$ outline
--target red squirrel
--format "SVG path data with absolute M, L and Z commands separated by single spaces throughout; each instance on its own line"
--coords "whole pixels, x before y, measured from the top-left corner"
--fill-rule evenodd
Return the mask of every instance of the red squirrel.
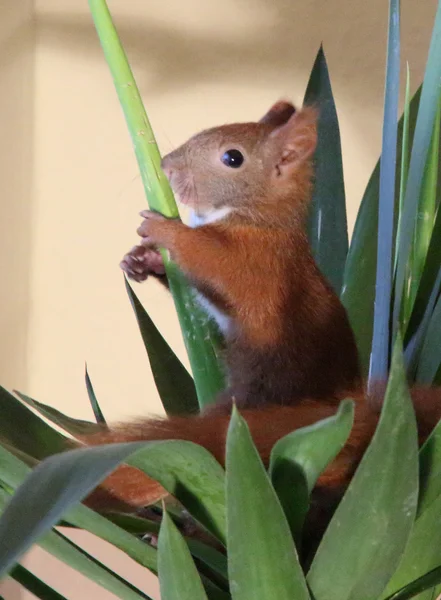
M 271 448 L 278 439 L 294 430 L 335 414 L 339 400 L 348 395 L 356 400 L 354 428 L 344 448 L 319 479 L 314 495 L 319 512 L 323 503 L 335 504 L 344 492 L 375 430 L 379 413 L 379 398 L 368 398 L 362 388 L 355 343 L 344 308 L 314 263 L 305 234 L 305 217 L 311 194 L 312 161 L 316 142 L 316 111 L 308 106 L 297 112 L 291 104 L 280 101 L 259 122 L 219 127 L 200 133 L 163 159 L 163 168 L 181 201 L 191 206 L 199 225 L 192 228 L 147 211 L 139 232 L 143 242 L 124 258 L 122 266 L 129 277 L 141 281 L 149 274 L 163 275 L 164 271 L 157 247 L 165 247 L 199 292 L 202 305 L 216 318 L 225 335 L 229 387 L 214 406 L 197 416 L 147 419 L 117 426 L 111 430 L 82 438 L 89 445 L 128 441 L 177 439 L 195 442 L 206 448 L 223 464 L 231 396 L 246 420 L 263 462 L 267 465 Z M 159 484 L 134 468 L 123 465 L 89 496 L 86 504 L 101 510 L 132 510 L 155 502 L 166 494 Z M 420 441 L 424 440 L 441 415 L 440 393 L 432 390 L 412 390 L 419 426 Z
M 148 274 L 163 275 L 164 271 L 157 247 L 165 248 L 196 289 L 200 303 L 217 322 L 224 335 L 228 386 L 222 397 L 228 403 L 233 397 L 240 408 L 264 405 L 269 403 L 290 404 L 304 397 L 317 398 L 341 397 L 343 392 L 360 388 L 361 381 L 356 344 L 346 313 L 338 298 L 315 264 L 307 240 L 305 223 L 312 190 L 313 157 L 317 141 L 316 110 L 310 106 L 296 111 L 292 104 L 282 101 L 275 104 L 259 122 L 227 125 L 203 131 L 163 158 L 162 167 L 177 197 L 193 211 L 193 228 L 150 211 L 143 211 L 144 221 L 137 231 L 143 240 L 123 259 L 122 266 L 128 276 L 138 281 L 145 279 Z

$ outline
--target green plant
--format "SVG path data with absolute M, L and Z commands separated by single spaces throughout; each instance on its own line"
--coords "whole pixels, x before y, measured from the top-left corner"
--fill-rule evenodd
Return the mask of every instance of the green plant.
M 123 599 L 148 597 L 84 552 L 53 527 L 60 522 L 85 529 L 115 545 L 140 564 L 159 574 L 163 600 L 228 599 L 398 600 L 435 598 L 441 577 L 438 543 L 441 539 L 441 424 L 418 452 L 416 425 L 406 381 L 439 385 L 441 378 L 441 305 L 440 180 L 439 176 L 441 49 L 441 2 L 438 7 L 424 83 L 411 100 L 408 77 L 404 117 L 397 123 L 399 60 L 399 1 L 391 0 L 382 156 L 367 186 L 349 249 L 338 122 L 323 49 L 318 54 L 304 98 L 321 106 L 315 192 L 309 220 L 309 233 L 316 260 L 342 298 L 354 328 L 366 377 L 390 377 L 381 418 L 371 443 L 322 540 L 306 577 L 300 566 L 302 528 L 316 479 L 344 445 L 352 425 L 354 408 L 350 399 L 343 402 L 336 416 L 286 436 L 273 447 L 269 471 L 264 469 L 242 417 L 234 410 L 228 433 L 225 471 L 205 449 L 187 442 L 136 443 L 64 452 L 68 440 L 39 417 L 38 413 L 73 435 L 95 430 L 98 425 L 73 419 L 20 393 L 19 399 L 0 388 L 0 572 L 9 574 L 41 599 L 62 597 L 16 562 L 34 542 Z M 210 402 L 223 381 L 216 356 L 217 335 L 204 320 L 185 311 L 190 290 L 173 265 L 166 263 L 194 374 L 194 383 L 154 325 L 130 286 L 126 284 L 166 412 L 189 412 Z M 115 515 L 106 518 L 77 503 L 121 461 L 129 462 L 159 481 L 225 550 L 227 555 L 202 542 L 184 538 L 180 531 L 181 513 L 171 506 L 163 507 L 157 550 L 140 539 L 139 533 L 158 533 L 158 523 L 144 518 Z M 170 191 L 159 170 L 159 155 L 138 93 L 104 0 L 89 0 L 132 135 L 150 204 L 168 215 L 177 214 Z M 104 421 L 87 372 L 87 387 L 98 423 Z

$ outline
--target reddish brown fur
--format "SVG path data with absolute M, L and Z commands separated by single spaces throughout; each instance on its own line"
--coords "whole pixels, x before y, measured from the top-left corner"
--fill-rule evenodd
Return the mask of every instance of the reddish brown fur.
M 216 406 L 202 415 L 193 417 L 174 417 L 167 419 L 148 419 L 120 425 L 111 430 L 82 438 L 89 446 L 133 441 L 185 440 L 200 444 L 216 457 L 220 463 L 224 464 L 226 434 L 229 420 L 229 408 Z M 254 442 L 265 465 L 269 462 L 270 451 L 277 440 L 294 430 L 314 423 L 336 413 L 335 400 L 330 402 L 305 400 L 293 406 L 268 406 L 256 409 L 245 409 L 240 412 L 248 423 Z M 374 432 L 378 419 L 381 398 L 367 399 L 362 395 L 355 396 L 356 404 L 354 426 L 345 447 L 318 480 L 316 493 L 326 492 L 326 498 L 330 493 L 337 499 L 342 495 L 366 449 Z M 133 467 L 122 466 L 112 475 L 89 498 L 86 504 L 100 510 L 131 509 L 148 505 L 167 494 L 160 486 Z M 441 389 L 414 388 L 411 392 L 417 418 L 420 444 L 424 441 L 441 416 Z
M 241 408 L 273 403 L 294 403 L 303 398 L 340 398 L 346 390 L 360 389 L 361 381 L 355 342 L 345 311 L 336 295 L 323 277 L 312 258 L 305 232 L 305 216 L 311 196 L 312 159 L 316 144 L 316 111 L 308 106 L 297 113 L 289 103 L 280 102 L 258 123 L 228 125 L 204 131 L 164 158 L 163 167 L 174 189 L 186 203 L 190 204 L 201 219 L 207 219 L 217 210 L 227 209 L 232 211 L 218 221 L 191 228 L 176 220 L 168 220 L 154 213 L 145 212 L 146 219 L 138 231 L 146 247 L 165 247 L 199 292 L 230 320 L 225 334 L 226 350 L 225 354 L 229 387 L 221 397 L 228 402 L 233 397 Z M 239 149 L 246 158 L 241 168 L 231 169 L 222 164 L 220 158 L 224 151 L 232 148 Z M 129 275 L 139 279 L 140 272 L 130 267 L 141 262 L 133 254 L 122 263 Z

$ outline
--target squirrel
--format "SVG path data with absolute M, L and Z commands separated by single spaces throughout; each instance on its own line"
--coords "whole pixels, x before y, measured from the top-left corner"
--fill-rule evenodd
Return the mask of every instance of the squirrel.
M 345 309 L 313 260 L 306 233 L 306 219 L 312 193 L 313 157 L 317 141 L 317 112 L 311 105 L 297 111 L 291 103 L 282 100 L 271 107 L 259 122 L 226 125 L 203 131 L 163 158 L 162 167 L 178 199 L 192 210 L 192 227 L 150 211 L 142 211 L 144 220 L 138 230 L 142 242 L 124 257 L 121 266 L 129 278 L 142 282 L 150 273 L 164 280 L 164 269 L 158 247 L 165 248 L 195 288 L 200 304 L 216 321 L 224 336 L 228 387 L 217 402 L 223 400 L 228 404 L 233 396 L 239 408 L 265 405 L 269 403 L 292 403 L 305 397 L 316 398 L 340 397 L 347 391 L 361 388 L 361 377 L 355 340 Z
M 306 213 L 312 190 L 313 156 L 317 141 L 316 110 L 308 106 L 297 111 L 288 102 L 278 102 L 259 122 L 224 126 L 201 132 L 163 159 L 163 168 L 180 200 L 193 208 L 196 227 L 192 228 L 148 211 L 143 211 L 144 221 L 138 231 L 143 241 L 124 258 L 121 266 L 129 277 L 141 282 L 149 275 L 164 276 L 164 268 L 157 247 L 165 247 L 196 289 L 201 303 L 217 321 L 225 336 L 229 387 L 217 402 L 199 415 L 144 419 L 78 438 L 89 446 L 133 441 L 186 440 L 202 445 L 223 465 L 225 457 L 225 443 L 233 396 L 240 412 L 247 422 L 255 444 L 264 464 L 268 466 L 271 447 L 284 435 L 335 414 L 339 401 L 347 396 L 355 400 L 354 426 L 345 446 L 319 479 L 313 493 L 308 535 L 312 537 L 323 531 L 352 477 L 374 433 L 379 418 L 382 396 L 379 386 L 369 397 L 364 391 L 354 338 L 344 308 L 312 259 L 305 231 Z M 167 495 L 161 485 L 133 467 L 122 465 L 85 499 L 87 505 L 101 511 L 117 510 L 132 511 L 154 503 Z M 441 393 L 437 390 L 412 388 L 411 393 L 417 417 L 421 444 L 441 417 Z

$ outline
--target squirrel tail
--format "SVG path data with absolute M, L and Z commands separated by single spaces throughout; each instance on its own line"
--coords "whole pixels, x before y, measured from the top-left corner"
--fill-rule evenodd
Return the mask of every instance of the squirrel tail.
M 223 407 L 215 407 L 200 415 L 187 417 L 181 416 L 145 419 L 117 425 L 112 429 L 81 437 L 80 441 L 89 446 L 136 441 L 180 440 L 195 442 L 204 447 L 223 465 L 225 458 L 225 445 L 230 416 L 230 410 Z M 334 403 L 327 403 L 311 400 L 305 400 L 295 406 L 279 406 L 273 405 L 255 409 L 245 409 L 240 411 L 248 425 L 255 444 L 264 464 L 268 465 L 271 450 L 276 441 L 296 429 L 310 425 L 335 413 L 338 406 Z M 127 465 L 121 465 L 97 488 L 93 491 L 85 501 L 86 505 L 97 510 L 104 511 L 117 510 L 130 511 L 156 502 L 167 495 L 166 491 L 156 482 L 137 469 Z M 321 477 L 319 482 L 328 487 L 335 487 L 347 483 L 368 443 L 375 427 L 376 417 L 361 400 L 357 402 L 355 424 L 347 444 L 337 458 Z

